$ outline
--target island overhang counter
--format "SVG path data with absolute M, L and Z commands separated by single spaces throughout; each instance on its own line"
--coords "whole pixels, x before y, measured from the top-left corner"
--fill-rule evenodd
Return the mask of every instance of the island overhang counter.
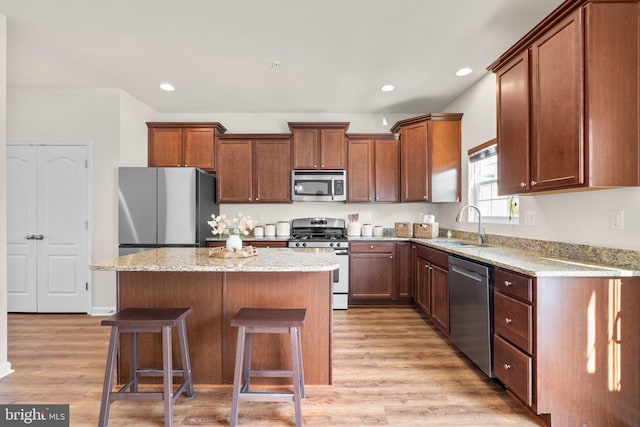
M 198 384 L 232 384 L 237 330 L 229 325 L 231 318 L 241 307 L 307 308 L 306 322 L 301 330 L 305 384 L 332 385 L 332 272 L 339 267 L 337 258 L 331 249 L 258 248 L 258 255 L 245 258 L 210 258 L 208 248 L 160 248 L 102 261 L 91 265 L 94 271 L 117 271 L 117 310 L 129 307 L 191 307 L 193 311 L 187 322 L 187 331 L 194 382 Z M 254 368 L 289 367 L 289 344 L 287 335 L 269 335 L 254 337 Z M 154 333 L 140 337 L 140 347 L 139 362 L 141 367 L 161 367 L 161 343 Z M 122 339 L 118 375 L 121 383 L 128 378 L 128 340 Z M 179 367 L 179 357 L 174 347 L 174 359 Z

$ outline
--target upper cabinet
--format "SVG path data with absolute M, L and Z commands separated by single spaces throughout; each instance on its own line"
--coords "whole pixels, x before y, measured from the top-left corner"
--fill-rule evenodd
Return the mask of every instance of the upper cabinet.
M 289 127 L 292 132 L 293 144 L 293 169 L 333 169 L 342 170 L 346 169 L 347 157 L 347 152 L 346 131 L 349 125 L 349 122 L 288 122 Z
M 348 164 L 347 168 L 348 192 L 347 202 L 399 202 L 399 197 L 400 166 L 399 155 L 399 141 L 394 138 L 392 134 L 348 134 Z
M 291 203 L 291 143 L 289 134 L 227 134 L 219 138 L 217 144 L 218 159 L 217 178 L 217 186 L 218 202 L 223 203 Z
M 185 122 L 148 122 L 148 167 L 196 167 L 211 171 L 216 170 L 215 141 L 217 136 L 223 134 L 226 130 L 220 123 L 214 122 L 199 123 Z
M 497 90 L 497 121 L 499 194 L 511 194 L 572 189 L 640 185 L 639 90 L 639 1 L 601 2 L 578 0 L 564 3 L 488 68 L 496 74 Z
M 461 184 L 461 124 L 462 114 L 454 113 L 434 113 L 399 121 L 391 128 L 391 132 L 399 133 L 400 145 L 400 159 L 401 181 L 400 202 L 460 202 Z

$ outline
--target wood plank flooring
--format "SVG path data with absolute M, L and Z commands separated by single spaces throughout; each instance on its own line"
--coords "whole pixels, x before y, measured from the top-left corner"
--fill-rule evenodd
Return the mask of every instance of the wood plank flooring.
M 308 426 L 538 426 L 538 422 L 494 382 L 488 379 L 460 353 L 427 321 L 411 308 L 360 308 L 334 312 L 334 386 L 307 386 L 307 397 L 302 404 L 304 423 Z M 0 402 L 28 404 L 70 404 L 71 426 L 96 426 L 98 417 L 109 332 L 109 328 L 100 326 L 100 318 L 81 315 L 38 315 L 10 314 L 8 320 L 8 354 L 14 373 L 0 380 Z M 175 426 L 212 425 L 228 425 L 231 397 L 231 386 L 196 386 L 196 396 L 190 400 L 182 396 L 175 404 Z M 293 403 L 241 402 L 239 425 L 254 426 L 294 426 Z M 115 402 L 111 408 L 110 426 L 163 426 L 162 402 Z

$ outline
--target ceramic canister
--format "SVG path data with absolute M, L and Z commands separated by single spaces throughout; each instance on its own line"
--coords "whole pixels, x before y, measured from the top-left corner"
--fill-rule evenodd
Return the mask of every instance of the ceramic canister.
M 276 232 L 277 236 L 282 237 L 288 237 L 290 234 L 290 223 L 287 221 L 278 221 L 276 228 Z
M 381 226 L 375 226 L 373 230 L 373 236 L 378 237 L 382 237 L 383 235 L 383 227 Z
M 265 229 L 264 235 L 267 237 L 275 237 L 275 231 L 276 233 L 275 225 L 273 224 L 266 224 Z
M 264 235 L 264 227 L 262 226 L 255 226 L 254 229 L 254 236 L 257 237 L 263 237 Z
M 350 236 L 360 236 L 361 234 L 361 224 L 356 222 L 352 222 L 347 225 L 347 235 Z
M 361 232 L 362 232 L 362 236 L 369 237 L 371 237 L 373 234 L 373 226 L 370 224 L 363 224 Z

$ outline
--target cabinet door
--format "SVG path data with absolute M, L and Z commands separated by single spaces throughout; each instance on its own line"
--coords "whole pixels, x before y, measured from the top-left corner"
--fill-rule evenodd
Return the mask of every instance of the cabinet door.
M 431 294 L 430 289 L 430 266 L 429 262 L 422 258 L 416 258 L 415 279 L 415 294 L 416 304 L 425 314 L 430 315 L 431 306 L 430 301 Z
M 530 163 L 529 149 L 530 141 L 530 122 L 529 55 L 527 51 L 500 70 L 496 75 L 497 85 L 497 119 L 498 153 L 498 190 L 499 194 L 516 194 L 525 192 L 529 190 Z
M 461 120 L 432 120 L 427 123 L 427 140 L 430 178 L 428 191 L 429 201 L 433 203 L 442 202 L 459 202 L 461 195 Z
M 217 148 L 218 158 L 217 179 L 218 201 L 222 203 L 252 203 L 252 197 L 253 170 L 252 163 L 252 141 L 248 139 L 225 139 L 219 141 Z
M 412 294 L 412 267 L 413 263 L 412 254 L 412 244 L 409 242 L 399 242 L 396 246 L 397 278 L 394 296 L 398 298 L 410 298 Z
M 347 189 L 349 202 L 371 202 L 374 194 L 374 176 L 373 171 L 374 145 L 372 140 L 352 140 L 348 142 L 348 148 Z
M 431 317 L 434 324 L 446 334 L 449 335 L 449 280 L 448 271 L 435 265 L 431 265 L 431 275 L 430 279 L 431 289 Z
M 535 41 L 531 49 L 532 56 L 533 128 L 531 146 L 531 186 L 533 190 L 540 190 L 580 185 L 584 182 L 583 111 L 583 71 L 582 8 L 578 10 Z
M 428 200 L 428 189 L 429 175 L 427 157 L 427 127 L 425 122 L 407 126 L 401 130 L 401 148 L 402 176 L 401 180 L 402 184 L 401 197 L 401 202 L 424 201 Z
M 396 140 L 375 140 L 375 164 L 374 168 L 375 174 L 375 202 L 397 202 L 400 200 L 399 193 L 399 168 L 400 164 L 399 157 L 399 142 Z
M 344 129 L 320 129 L 320 168 L 325 169 L 333 169 L 342 170 L 346 169 L 346 139 Z
M 319 167 L 317 159 L 319 155 L 318 136 L 319 133 L 317 129 L 295 129 L 293 132 L 293 157 L 294 155 L 293 166 L 294 169 L 315 169 Z
M 148 167 L 177 167 L 182 166 L 182 130 L 179 128 L 150 128 L 148 151 Z
M 367 299 L 391 299 L 395 281 L 395 263 L 392 253 L 372 253 L 364 254 L 358 253 L 350 255 L 349 282 L 349 292 L 350 298 Z
M 287 203 L 291 202 L 291 144 L 289 139 L 278 139 L 276 140 L 254 140 L 254 147 L 255 169 L 255 196 L 254 201 L 260 203 L 271 203 L 282 202 Z
M 193 128 L 185 128 L 182 130 L 183 152 L 183 166 L 188 167 L 196 167 L 211 170 L 215 169 L 215 158 L 214 129 L 210 128 Z

